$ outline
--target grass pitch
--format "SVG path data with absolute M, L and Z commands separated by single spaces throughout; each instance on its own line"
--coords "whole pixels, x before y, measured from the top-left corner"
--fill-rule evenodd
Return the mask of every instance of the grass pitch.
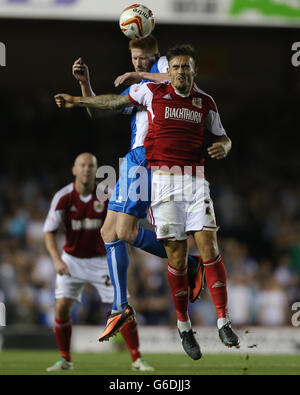
M 56 361 L 60 355 L 55 351 L 6 351 L 0 352 L 0 375 L 154 375 L 262 375 L 300 375 L 300 355 L 263 355 L 253 354 L 249 355 L 241 354 L 232 354 L 204 355 L 200 361 L 193 361 L 184 354 L 145 354 L 144 356 L 151 365 L 155 368 L 155 372 L 135 372 L 131 370 L 131 362 L 128 352 L 97 354 L 73 354 L 74 370 L 47 373 L 45 369 Z

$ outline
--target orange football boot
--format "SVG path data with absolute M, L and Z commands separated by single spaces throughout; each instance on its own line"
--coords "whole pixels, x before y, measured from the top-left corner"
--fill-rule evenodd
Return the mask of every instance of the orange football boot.
M 196 300 L 200 298 L 200 295 L 205 286 L 205 279 L 204 268 L 202 260 L 200 256 L 198 258 L 198 265 L 195 267 L 188 270 L 190 293 L 189 299 L 192 303 L 196 301 Z
M 127 305 L 125 309 L 121 312 L 112 313 L 109 317 L 107 321 L 106 326 L 103 333 L 102 333 L 98 339 L 100 343 L 101 342 L 108 340 L 109 340 L 109 338 L 117 334 L 127 322 L 131 321 L 135 319 L 135 310 L 129 305 Z

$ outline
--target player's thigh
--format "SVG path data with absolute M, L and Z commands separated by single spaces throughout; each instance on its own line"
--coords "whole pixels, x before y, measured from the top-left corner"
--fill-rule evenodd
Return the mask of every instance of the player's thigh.
M 181 269 L 185 268 L 187 260 L 188 246 L 188 240 L 186 239 L 187 240 L 173 241 L 167 241 L 169 240 L 164 241 L 164 244 L 168 258 L 169 261 L 171 265 L 177 269 Z
M 138 233 L 139 223 L 139 218 L 133 215 L 125 213 L 118 213 L 117 220 L 116 231 L 119 239 L 123 241 L 125 241 L 131 244 L 133 243 L 136 238 Z
M 106 218 L 103 225 L 101 229 L 101 235 L 105 243 L 108 243 L 117 240 L 118 237 L 116 231 L 116 227 L 118 215 L 119 213 L 108 209 Z
M 194 233 L 194 238 L 200 254 L 204 262 L 205 261 L 210 260 L 215 258 L 219 253 L 218 243 L 217 238 L 217 232 L 215 231 L 203 230 Z
M 178 240 L 186 240 L 188 237 L 185 230 L 186 220 L 186 212 L 185 203 L 182 198 L 182 187 L 181 178 L 162 174 L 154 174 L 152 181 L 152 199 L 148 217 L 152 225 L 154 225 L 156 229 L 157 239 L 173 241 Z
M 57 275 L 56 278 L 56 282 L 55 297 L 56 301 L 60 299 L 72 299 L 70 300 L 81 302 L 82 291 L 85 283 L 85 281 L 83 280 L 78 279 L 68 275 Z

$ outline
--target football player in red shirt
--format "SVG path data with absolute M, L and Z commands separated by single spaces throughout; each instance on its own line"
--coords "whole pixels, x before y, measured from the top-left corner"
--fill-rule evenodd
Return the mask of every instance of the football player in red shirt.
M 105 219 L 107 212 L 107 202 L 101 202 L 97 199 L 95 178 L 97 169 L 97 159 L 91 153 L 82 153 L 76 159 L 72 170 L 76 180 L 55 193 L 48 215 L 44 225 L 44 235 L 46 247 L 53 260 L 57 275 L 56 279 L 55 304 L 55 333 L 61 357 L 53 366 L 49 367 L 46 371 L 66 370 L 73 369 L 71 354 L 71 343 L 72 329 L 71 312 L 75 301 L 80 302 L 83 288 L 86 283 L 93 285 L 98 291 L 102 303 L 113 303 L 113 288 L 110 280 L 104 243 L 100 234 L 100 229 Z M 153 370 L 141 356 L 139 349 L 139 340 L 136 321 L 134 319 L 124 326 L 121 332 L 126 342 L 132 358 L 132 369 L 147 371 Z M 61 255 L 58 247 L 55 233 L 62 224 L 67 238 Z
M 216 232 L 218 228 L 216 224 L 213 205 L 209 192 L 209 183 L 205 180 L 203 168 L 204 162 L 203 141 L 204 133 L 211 132 L 217 141 L 208 148 L 208 155 L 217 160 L 225 158 L 231 149 L 231 143 L 221 123 L 217 108 L 213 99 L 194 84 L 196 73 L 195 51 L 188 45 L 182 45 L 169 50 L 168 55 L 170 82 L 157 84 L 151 83 L 131 87 L 129 94 L 121 97 L 114 95 L 102 95 L 91 98 L 75 97 L 64 94 L 55 95 L 55 99 L 59 107 L 71 108 L 76 106 L 83 107 L 120 110 L 132 104 L 145 106 L 148 112 L 149 130 L 144 144 L 149 165 L 153 171 L 151 212 L 152 220 L 156 227 L 157 239 L 163 239 L 169 260 L 168 277 L 178 320 L 178 328 L 184 349 L 192 359 L 201 359 L 201 351 L 193 332 L 188 314 L 188 283 L 186 258 L 187 254 L 187 239 L 189 234 L 193 235 L 204 264 L 207 284 L 216 308 L 219 337 L 227 347 L 239 347 L 239 339 L 232 330 L 227 311 L 227 285 L 226 270 L 219 251 Z

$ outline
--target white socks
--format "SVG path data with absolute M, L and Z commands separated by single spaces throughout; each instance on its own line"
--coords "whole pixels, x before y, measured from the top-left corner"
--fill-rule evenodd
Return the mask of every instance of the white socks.
M 178 320 L 177 322 L 177 326 L 179 330 L 182 334 L 182 332 L 187 332 L 191 330 L 192 328 L 190 318 L 188 321 L 184 321 L 184 322 Z
M 182 332 L 186 331 L 187 332 L 192 329 L 190 318 L 188 321 L 184 321 L 184 322 L 178 320 L 177 322 L 177 326 L 181 333 Z M 217 325 L 218 329 L 220 329 L 229 322 L 229 319 L 227 318 L 219 318 L 217 321 Z
M 218 329 L 220 329 L 229 322 L 229 319 L 227 318 L 219 318 L 217 321 L 217 325 Z

